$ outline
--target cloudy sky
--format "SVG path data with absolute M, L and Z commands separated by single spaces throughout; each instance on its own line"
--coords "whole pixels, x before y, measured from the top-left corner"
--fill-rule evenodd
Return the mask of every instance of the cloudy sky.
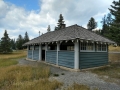
M 105 14 L 109 13 L 109 11 L 108 9 L 112 3 L 113 0 L 0 0 L 0 39 L 3 35 L 5 29 L 8 33 L 10 38 L 14 38 L 16 39 L 20 33 L 23 37 L 26 31 L 27 31 L 30 38 L 31 39 L 36 37 L 39 36 L 39 31 L 42 33 L 46 33 L 48 25 L 52 26 L 51 27 L 52 32 L 53 31 L 55 26 L 57 26 L 57 22 L 60 14 L 61 14 L 61 12 L 64 17 L 65 22 L 66 26 L 71 26 L 69 25 L 77 24 L 86 28 L 86 26 L 88 22 L 91 17 L 94 17 L 95 19 L 98 23 L 98 28 L 101 28 L 101 26 L 100 22 Z

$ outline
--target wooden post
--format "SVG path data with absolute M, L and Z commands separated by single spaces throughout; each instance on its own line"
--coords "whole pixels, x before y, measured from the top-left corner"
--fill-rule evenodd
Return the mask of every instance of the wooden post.
M 45 44 L 45 63 L 46 61 L 46 53 L 48 49 L 48 44 Z
M 40 43 L 39 48 L 39 61 L 41 61 L 42 50 L 41 47 L 42 45 Z
M 79 68 L 79 40 L 75 40 L 74 47 L 74 69 L 78 70 Z
M 57 42 L 57 58 L 56 65 L 58 65 L 58 56 L 59 58 L 58 54 L 60 49 L 60 44 L 61 43 Z

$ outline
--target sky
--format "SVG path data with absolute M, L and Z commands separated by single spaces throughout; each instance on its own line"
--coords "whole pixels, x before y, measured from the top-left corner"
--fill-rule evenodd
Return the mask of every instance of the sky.
M 109 12 L 108 8 L 110 8 L 111 3 L 112 5 L 113 0 L 0 0 L 0 38 L 3 37 L 4 32 L 6 29 L 8 33 L 10 38 L 13 39 L 15 38 L 16 40 L 18 37 L 18 35 L 22 35 L 24 37 L 26 30 L 28 34 L 30 39 L 34 38 L 39 36 L 39 32 L 40 30 L 40 34 L 45 33 L 47 32 L 47 28 L 49 24 L 51 28 L 51 31 L 53 31 L 55 26 L 57 26 L 58 18 L 59 20 L 59 15 L 61 14 L 63 15 L 66 26 L 77 24 L 86 28 L 87 28 L 87 24 L 89 20 L 91 17 L 95 18 L 96 22 L 98 23 L 98 27 L 96 28 L 101 28 L 101 23 L 100 23 L 105 14 L 108 14 Z

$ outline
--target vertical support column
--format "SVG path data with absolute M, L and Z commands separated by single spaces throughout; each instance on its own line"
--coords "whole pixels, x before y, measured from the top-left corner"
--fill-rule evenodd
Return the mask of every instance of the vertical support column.
M 43 60 L 41 59 L 42 51 L 42 47 L 41 49 L 42 45 L 40 43 L 39 48 L 39 61 Z
M 32 59 L 33 61 L 33 56 L 34 48 L 34 44 L 32 47 Z
M 46 61 L 46 53 L 48 49 L 48 44 L 45 44 L 45 63 Z
M 60 44 L 61 43 L 57 42 L 57 56 L 56 65 L 58 65 L 58 56 L 59 58 L 58 54 L 60 49 Z
M 79 68 L 79 40 L 75 40 L 74 47 L 74 69 L 78 70 Z
M 29 50 L 29 46 L 27 46 L 27 58 L 28 60 Z

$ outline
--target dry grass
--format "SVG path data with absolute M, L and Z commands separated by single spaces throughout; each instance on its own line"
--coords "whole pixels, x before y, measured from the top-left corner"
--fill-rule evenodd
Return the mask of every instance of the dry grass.
M 120 53 L 109 53 L 109 61 L 112 62 L 120 62 Z
M 15 83 L 6 90 L 55 90 L 55 89 L 60 87 L 61 85 L 62 84 L 56 81 L 52 81 L 51 83 L 48 79 L 39 79 L 41 80 L 27 81 L 23 82 Z
M 110 77 L 111 78 L 120 79 L 120 63 L 112 63 L 108 66 L 104 67 L 92 70 L 92 72 L 97 74 L 101 76 L 101 75 Z
M 90 90 L 90 88 L 89 87 L 85 85 L 77 84 L 75 82 L 75 84 L 67 88 L 66 90 Z M 92 89 L 95 90 L 99 90 L 96 88 Z
M 13 66 L 6 67 L 2 68 L 0 68 L 0 71 L 3 73 L 0 73 L 0 87 L 1 89 L 10 90 L 27 90 L 25 89 L 32 90 L 54 90 L 54 89 L 59 87 L 62 84 L 56 81 L 51 81 L 53 82 L 48 81 L 48 76 L 49 78 L 50 72 L 49 67 L 44 67 L 44 70 L 43 67 L 39 66 L 41 67 L 24 66 L 13 65 Z
M 26 55 L 27 51 L 25 50 L 21 50 L 17 51 L 12 52 L 14 53 L 6 54 L 0 54 L 0 60 L 7 59 L 12 59 L 15 58 L 13 59 L 18 58 L 25 57 L 27 54 Z
M 120 62 L 120 53 L 109 53 L 109 61 L 112 62 Z M 117 47 L 109 46 L 109 51 L 112 52 L 120 52 L 120 47 Z
M 62 85 L 62 84 L 56 81 L 54 81 L 50 82 L 48 79 L 50 74 L 50 70 L 49 66 L 42 65 L 34 67 L 30 66 L 23 66 L 15 65 L 18 63 L 18 59 L 21 58 L 25 57 L 26 55 L 26 51 L 22 50 L 21 51 L 17 51 L 10 54 L 0 54 L 0 90 L 54 90 Z
M 120 45 L 119 47 L 109 46 L 109 51 L 118 52 L 120 52 Z

